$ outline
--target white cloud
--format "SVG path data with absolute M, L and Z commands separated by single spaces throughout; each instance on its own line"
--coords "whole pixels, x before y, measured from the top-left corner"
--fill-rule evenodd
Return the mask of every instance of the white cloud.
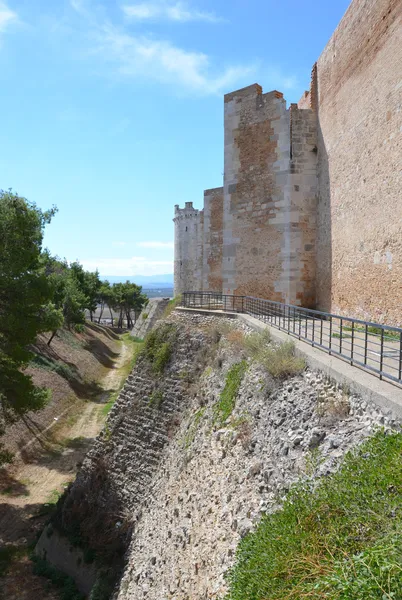
M 152 1 L 129 5 L 122 6 L 122 10 L 127 18 L 133 20 L 167 20 L 179 22 L 200 21 L 204 21 L 212 23 L 222 21 L 219 17 L 212 13 L 200 11 L 187 5 L 187 3 L 180 1 L 170 3 L 161 1 L 157 2 Z
M 118 71 L 122 76 L 129 77 L 140 76 L 153 79 L 163 83 L 178 85 L 201 94 L 220 94 L 235 85 L 239 80 L 251 75 L 255 67 L 235 66 L 229 67 L 216 74 L 212 73 L 210 58 L 202 52 L 193 52 L 177 47 L 168 41 L 151 39 L 144 36 L 134 36 L 121 31 L 110 24 L 104 24 L 96 34 L 96 38 L 98 43 L 97 52 L 102 54 L 110 61 L 114 62 Z
M 149 241 L 144 241 L 146 242 L 139 242 L 136 244 L 138 247 L 149 248 L 171 248 L 171 250 L 174 246 L 174 243 L 172 242 Z
M 10 23 L 17 21 L 17 14 L 10 9 L 6 4 L 0 0 L 0 32 L 4 32 Z
M 143 275 L 154 275 L 169 272 L 173 272 L 173 260 L 166 261 L 150 260 L 144 257 L 134 257 L 128 258 L 110 258 L 90 259 L 81 261 L 85 269 L 91 271 L 98 269 L 101 276 L 113 275 L 120 276 Z

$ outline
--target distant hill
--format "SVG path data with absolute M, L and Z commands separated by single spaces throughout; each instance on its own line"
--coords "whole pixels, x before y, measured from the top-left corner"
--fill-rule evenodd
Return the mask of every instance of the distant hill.
M 173 288 L 173 274 L 164 274 L 160 275 L 154 275 L 146 276 L 142 275 L 112 276 L 100 276 L 100 280 L 108 280 L 111 284 L 116 283 L 123 283 L 127 281 L 127 280 L 141 286 L 146 289 L 165 288 Z

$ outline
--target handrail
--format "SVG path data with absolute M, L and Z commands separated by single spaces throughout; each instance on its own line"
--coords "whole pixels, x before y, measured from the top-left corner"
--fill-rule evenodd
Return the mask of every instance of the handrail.
M 181 305 L 185 307 L 198 308 L 213 308 L 226 312 L 230 311 L 249 314 L 290 335 L 306 342 L 317 348 L 327 352 L 380 377 L 402 386 L 402 329 L 397 327 L 316 310 L 249 296 L 234 295 L 215 292 L 186 291 L 182 295 Z

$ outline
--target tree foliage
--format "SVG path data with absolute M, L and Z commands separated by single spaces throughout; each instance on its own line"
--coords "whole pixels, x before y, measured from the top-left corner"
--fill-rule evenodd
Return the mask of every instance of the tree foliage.
M 29 349 L 40 333 L 49 333 L 48 346 L 52 342 L 59 328 L 63 326 L 73 330 L 82 327 L 88 315 L 92 321 L 99 304 L 101 309 L 100 320 L 105 306 L 109 307 L 112 323 L 114 310 L 119 314 L 118 326 L 122 328 L 124 319 L 130 328 L 147 300 L 140 287 L 130 282 L 110 286 L 109 282 L 102 282 L 97 271 L 88 273 L 78 261 L 70 264 L 42 249 L 44 229 L 56 212 L 56 207 L 44 212 L 34 204 L 11 191 L 0 191 L 0 419 L 0 436 L 6 425 L 29 411 L 38 410 L 44 406 L 49 396 L 48 390 L 36 387 L 26 368 L 34 356 Z M 0 463 L 10 461 L 11 457 L 0 443 Z
M 48 397 L 47 390 L 35 387 L 30 376 L 22 370 L 29 362 L 31 355 L 27 347 L 34 342 L 38 334 L 48 330 L 56 319 L 55 307 L 52 301 L 52 287 L 43 267 L 41 256 L 44 226 L 48 224 L 55 213 L 56 208 L 43 212 L 36 205 L 9 191 L 0 191 L 0 403 L 4 421 L 31 410 L 37 410 L 44 405 Z

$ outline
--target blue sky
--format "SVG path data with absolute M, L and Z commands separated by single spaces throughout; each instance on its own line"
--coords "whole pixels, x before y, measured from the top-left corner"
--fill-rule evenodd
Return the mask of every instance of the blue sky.
M 191 201 L 201 209 L 204 189 L 222 185 L 223 157 L 223 94 L 258 81 L 267 92 L 274 88 L 283 91 L 288 102 L 296 102 L 308 86 L 312 67 L 347 8 L 350 0 L 263 0 L 53 0 L 0 0 L 0 189 L 12 188 L 45 209 L 55 203 L 60 210 L 46 231 L 45 243 L 52 253 L 69 260 L 79 259 L 88 270 L 98 267 L 102 275 L 158 274 L 172 272 L 173 246 L 173 205 Z

